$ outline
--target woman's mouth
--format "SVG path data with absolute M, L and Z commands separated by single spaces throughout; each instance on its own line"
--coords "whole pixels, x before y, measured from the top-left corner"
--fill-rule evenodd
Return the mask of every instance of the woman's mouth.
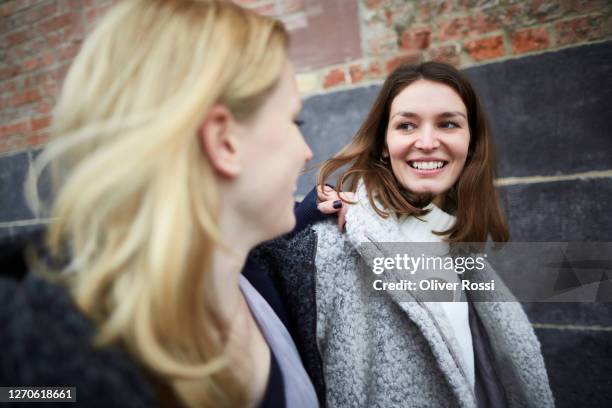
M 438 172 L 445 167 L 448 163 L 447 161 L 408 161 L 407 163 L 411 168 L 420 172 Z

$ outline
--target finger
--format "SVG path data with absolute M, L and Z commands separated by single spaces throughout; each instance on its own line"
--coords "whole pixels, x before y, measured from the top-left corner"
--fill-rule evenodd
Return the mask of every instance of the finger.
M 336 213 L 342 208 L 343 204 L 341 200 L 327 200 L 318 204 L 317 208 L 322 212 L 326 214 L 332 214 Z
M 346 218 L 347 206 L 345 203 L 342 208 L 339 210 L 338 215 L 338 227 L 341 233 L 342 232 L 343 232 L 345 224 L 346 224 Z
M 326 185 L 323 188 L 323 189 L 319 186 L 317 186 L 317 195 L 319 199 L 320 202 L 325 201 L 334 199 L 334 200 L 338 198 L 337 193 L 336 194 L 334 189 Z
M 332 190 L 333 191 L 322 193 L 324 194 L 319 195 L 319 200 L 320 202 L 331 201 L 333 202 L 339 200 L 340 198 L 336 191 Z

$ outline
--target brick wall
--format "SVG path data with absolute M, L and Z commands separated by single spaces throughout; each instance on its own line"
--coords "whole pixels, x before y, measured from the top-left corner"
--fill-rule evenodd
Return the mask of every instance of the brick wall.
M 51 122 L 51 111 L 62 80 L 66 73 L 71 62 L 77 53 L 86 33 L 94 26 L 96 19 L 110 4 L 110 0 L 14 0 L 1 2 L 0 11 L 0 153 L 23 150 L 43 144 L 48 138 L 48 128 Z
M 557 1 L 535 0 L 524 1 L 508 0 L 440 0 L 418 1 L 394 0 L 361 0 L 359 17 L 362 51 L 360 58 L 300 75 L 301 90 L 306 94 L 317 93 L 331 88 L 360 86 L 365 81 L 379 81 L 400 63 L 406 61 L 439 60 L 450 63 L 461 68 L 533 54 L 612 38 L 612 2 L 605 0 L 561 0 Z
M 261 13 L 279 16 L 293 34 L 292 54 L 299 70 L 298 81 L 304 96 L 380 82 L 400 62 L 433 59 L 446 61 L 461 67 L 465 67 L 612 38 L 612 3 L 606 0 L 517 1 L 513 0 L 435 0 L 421 1 L 399 0 L 234 0 Z M 0 3 L 0 154 L 25 150 L 41 145 L 47 140 L 52 108 L 61 82 L 84 37 L 94 26 L 97 19 L 115 0 L 11 0 Z M 319 52 L 303 53 L 314 46 Z M 312 56 L 320 53 L 322 57 L 313 61 Z

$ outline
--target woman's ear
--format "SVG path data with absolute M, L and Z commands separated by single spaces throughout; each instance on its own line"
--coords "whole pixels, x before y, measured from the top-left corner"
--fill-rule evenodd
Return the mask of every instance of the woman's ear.
M 237 133 L 238 129 L 238 125 L 232 113 L 224 105 L 214 105 L 207 113 L 198 131 L 198 136 L 202 150 L 209 160 L 211 165 L 216 172 L 222 176 L 230 179 L 234 179 L 240 174 L 241 168 Z

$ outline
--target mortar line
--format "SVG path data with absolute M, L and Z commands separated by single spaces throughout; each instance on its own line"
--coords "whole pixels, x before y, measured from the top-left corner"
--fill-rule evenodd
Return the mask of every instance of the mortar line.
M 495 186 L 505 186 L 541 183 L 563 181 L 580 180 L 606 178 L 612 178 L 612 169 L 607 170 L 603 170 L 561 175 L 549 176 L 536 176 L 514 177 L 499 178 L 495 180 Z
M 31 226 L 47 224 L 51 222 L 50 218 L 46 219 L 38 219 L 22 220 L 8 221 L 4 222 L 0 222 L 0 228 L 20 227 L 25 226 Z
M 553 324 L 533 323 L 532 326 L 536 329 L 568 330 L 591 331 L 599 331 L 612 332 L 612 326 L 607 326 L 593 325 L 589 326 L 583 325 L 561 324 Z

